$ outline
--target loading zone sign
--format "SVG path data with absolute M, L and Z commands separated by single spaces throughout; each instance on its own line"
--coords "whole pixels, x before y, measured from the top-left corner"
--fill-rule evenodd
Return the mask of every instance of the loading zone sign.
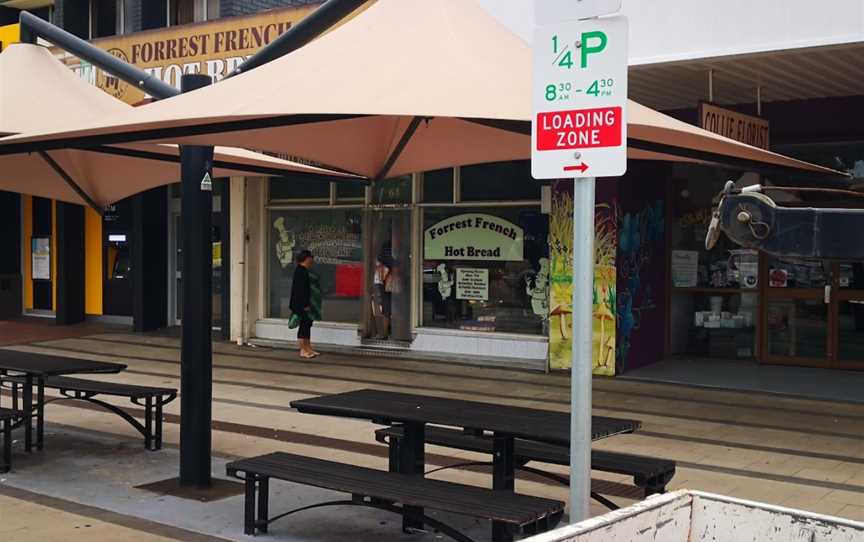
M 625 16 L 610 17 L 562 22 L 537 27 L 534 41 L 534 60 L 532 138 L 532 176 L 537 179 L 553 179 L 569 177 L 602 177 L 624 175 L 627 165 L 627 110 L 628 22 Z

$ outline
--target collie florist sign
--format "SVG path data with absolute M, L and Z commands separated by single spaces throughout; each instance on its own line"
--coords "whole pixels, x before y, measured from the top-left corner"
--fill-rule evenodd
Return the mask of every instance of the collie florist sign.
M 536 179 L 620 176 L 626 172 L 627 126 L 627 58 L 628 22 L 624 15 L 545 24 L 537 27 L 534 43 L 534 57 L 532 137 L 532 175 Z

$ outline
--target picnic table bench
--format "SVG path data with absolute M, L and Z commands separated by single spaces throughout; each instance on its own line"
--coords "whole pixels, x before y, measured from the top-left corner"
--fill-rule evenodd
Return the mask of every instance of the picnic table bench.
M 608 451 L 591 450 L 591 466 L 593 470 L 632 476 L 635 486 L 641 489 L 645 497 L 653 494 L 664 493 L 676 470 L 676 463 L 670 460 Z M 569 447 L 520 439 L 514 441 L 514 455 L 516 468 L 554 480 L 565 485 L 569 484 L 569 478 L 536 468 L 526 467 L 529 462 L 536 461 L 544 463 L 570 466 Z M 450 448 L 492 454 L 493 443 L 489 436 L 479 431 L 467 431 L 429 425 L 426 429 L 426 443 Z M 400 443 L 404 436 L 404 429 L 399 426 L 391 426 L 375 430 L 375 440 L 389 445 L 389 458 L 392 470 L 399 470 Z M 615 503 L 595 492 L 591 492 L 592 498 L 613 510 L 619 508 Z M 490 462 L 471 461 L 448 466 L 440 469 L 474 465 L 490 465 Z
M 162 448 L 163 407 L 177 397 L 177 390 L 173 388 L 152 387 L 58 376 L 44 378 L 44 387 L 58 390 L 62 396 L 42 402 L 45 404 L 60 400 L 82 400 L 99 406 L 123 418 L 144 437 L 145 448 L 153 452 Z M 134 404 L 144 408 L 144 424 L 140 422 L 124 410 L 112 404 L 95 398 L 98 396 L 127 397 Z M 0 381 L 11 387 L 13 403 L 13 408 L 17 408 L 19 386 L 26 385 L 23 377 L 3 377 Z
M 2 424 L 2 454 L 0 454 L 0 473 L 7 473 L 11 468 L 11 456 L 12 428 L 14 423 L 24 418 L 25 413 L 12 409 L 0 408 L 0 424 Z
M 564 503 L 548 499 L 424 478 L 396 472 L 388 472 L 313 458 L 278 452 L 262 456 L 230 462 L 226 467 L 228 475 L 245 480 L 244 534 L 267 533 L 268 524 L 297 512 L 325 506 L 354 505 L 376 508 L 420 520 L 459 542 L 471 542 L 471 538 L 442 522 L 425 515 L 424 508 L 494 521 L 505 526 L 510 533 L 528 535 L 554 528 L 563 516 Z M 351 499 L 319 503 L 293 510 L 271 518 L 269 514 L 269 482 L 271 478 L 351 494 Z
M 44 444 L 44 390 L 46 378 L 72 374 L 98 374 L 117 373 L 127 368 L 125 364 L 102 362 L 92 360 L 4 349 L 0 349 L 0 379 L 17 376 L 23 380 L 22 403 L 21 409 L 24 413 L 24 417 L 14 425 L 18 426 L 23 423 L 25 449 L 28 453 L 32 450 L 33 430 L 33 418 L 36 418 L 36 449 L 41 450 Z M 33 397 L 34 385 L 36 389 L 36 401 Z
M 492 493 L 485 493 L 483 499 L 497 499 L 507 496 L 523 499 L 514 492 L 516 460 L 514 442 L 516 438 L 552 444 L 569 445 L 570 431 L 570 417 L 568 413 L 505 405 L 367 389 L 292 401 L 291 405 L 300 412 L 368 420 L 381 425 L 398 426 L 403 432 L 398 448 L 398 461 L 391 462 L 389 473 L 373 472 L 382 480 L 398 480 L 400 488 L 405 492 L 422 496 L 424 489 L 439 486 L 426 485 L 431 481 L 424 478 L 426 433 L 430 426 L 447 426 L 488 432 L 492 448 Z M 592 420 L 592 439 L 598 439 L 635 431 L 640 425 L 639 421 L 594 416 Z M 424 512 L 427 502 L 417 497 L 410 499 L 405 498 L 400 510 L 403 516 L 403 531 L 422 529 L 427 519 Z M 511 541 L 516 532 L 512 518 L 498 518 L 490 514 L 478 515 L 491 520 L 493 542 Z M 255 490 L 248 490 L 246 498 L 246 513 L 254 515 Z M 453 503 L 465 512 L 484 512 L 453 496 Z M 544 529 L 549 523 L 538 522 L 522 528 L 522 532 Z M 354 494 L 350 479 L 337 480 L 343 487 L 337 489 Z M 322 473 L 316 471 L 307 479 L 310 484 Z M 548 518 L 558 520 L 553 511 L 548 510 Z M 478 491 L 491 491 L 481 488 L 474 488 Z M 355 469 L 351 465 L 340 468 Z

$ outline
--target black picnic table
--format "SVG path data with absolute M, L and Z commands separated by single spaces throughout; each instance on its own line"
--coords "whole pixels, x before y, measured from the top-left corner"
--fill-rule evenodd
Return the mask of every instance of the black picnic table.
M 36 448 L 41 451 L 44 441 L 44 408 L 45 400 L 44 391 L 45 379 L 49 377 L 76 374 L 109 374 L 118 373 L 126 369 L 126 364 L 103 362 L 85 359 L 0 349 L 0 375 L 22 375 L 26 381 L 23 390 L 23 410 L 27 414 L 23 421 L 25 428 L 25 448 L 28 452 L 32 451 L 32 418 L 35 410 L 37 423 L 36 434 Z M 34 406 L 32 389 L 35 382 L 37 389 L 37 398 Z
M 300 412 L 368 420 L 383 425 L 399 425 L 403 427 L 404 435 L 400 449 L 399 469 L 402 473 L 422 476 L 425 469 L 425 429 L 427 424 L 456 427 L 468 430 L 490 432 L 493 443 L 493 490 L 515 491 L 515 468 L 514 439 L 516 438 L 566 446 L 570 445 L 570 413 L 439 397 L 433 397 L 369 389 L 348 392 L 292 401 L 290 405 Z M 592 416 L 592 440 L 597 440 L 635 431 L 641 426 L 640 421 L 596 416 Z M 504 527 L 493 524 L 493 541 L 509 540 L 509 535 Z M 405 527 L 417 526 L 409 520 Z

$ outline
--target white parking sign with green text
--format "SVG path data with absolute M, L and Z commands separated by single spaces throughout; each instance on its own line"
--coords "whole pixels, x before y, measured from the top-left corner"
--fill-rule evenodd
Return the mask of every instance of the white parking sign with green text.
M 602 177 L 623 175 L 627 167 L 627 106 L 628 22 L 625 16 L 609 17 L 570 21 L 540 26 L 536 30 L 534 45 L 534 59 L 532 137 L 532 176 L 538 179 L 551 179 L 573 177 Z

